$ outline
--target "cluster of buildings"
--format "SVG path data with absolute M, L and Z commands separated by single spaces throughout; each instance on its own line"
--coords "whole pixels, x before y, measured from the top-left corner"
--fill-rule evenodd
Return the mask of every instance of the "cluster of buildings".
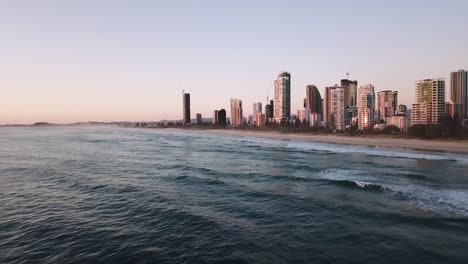
M 243 115 L 243 105 L 241 99 L 231 99 L 230 104 L 231 115 L 229 123 L 226 117 L 226 109 L 214 110 L 213 124 L 222 125 L 240 126 L 246 124 L 258 126 L 264 126 L 268 123 L 277 123 L 281 124 L 295 122 L 300 122 L 302 126 L 311 127 L 323 127 L 337 132 L 356 126 L 358 130 L 377 129 L 382 129 L 386 126 L 393 125 L 398 127 L 402 133 L 406 133 L 409 126 L 420 124 L 440 124 L 448 116 L 461 123 L 468 118 L 468 71 L 460 70 L 451 73 L 450 82 L 450 98 L 446 102 L 446 80 L 441 78 L 418 80 L 415 85 L 416 101 L 410 112 L 406 106 L 398 103 L 398 92 L 390 90 L 376 92 L 373 84 L 366 84 L 359 86 L 357 80 L 342 79 L 340 85 L 325 87 L 325 92 L 322 96 L 315 85 L 307 85 L 302 109 L 298 110 L 296 115 L 291 113 L 291 74 L 287 72 L 281 72 L 274 81 L 274 100 L 268 100 L 263 111 L 262 102 L 253 103 L 253 114 L 246 119 Z M 183 124 L 191 123 L 190 114 L 190 94 L 183 92 Z M 201 114 L 197 114 L 197 124 L 202 122 Z

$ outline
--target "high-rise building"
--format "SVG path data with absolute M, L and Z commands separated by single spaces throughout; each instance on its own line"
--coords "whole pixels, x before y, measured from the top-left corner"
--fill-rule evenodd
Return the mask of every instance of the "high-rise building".
M 259 113 L 262 113 L 262 103 L 260 102 L 258 102 L 253 104 L 253 113 L 254 123 L 257 124 L 256 122 L 256 118 Z
M 202 117 L 201 113 L 197 113 L 196 116 L 198 126 L 199 125 L 203 123 L 202 118 Z
M 322 114 L 322 99 L 319 91 L 315 85 L 307 85 L 306 88 L 306 95 L 304 108 L 310 109 L 310 112 L 313 113 Z
M 231 125 L 234 126 L 239 126 L 243 124 L 243 115 L 242 100 L 236 99 L 231 99 Z
M 255 117 L 255 122 L 257 126 L 261 127 L 266 125 L 266 114 L 262 113 L 258 113 Z
M 330 117 L 331 123 L 331 128 L 334 129 L 339 130 L 343 130 L 346 128 L 345 121 L 345 99 L 344 90 L 345 89 L 341 88 L 330 89 L 331 101 L 331 119 Z
M 459 71 L 451 73 L 451 82 L 450 99 L 453 105 L 452 108 L 453 115 L 452 118 L 456 118 L 454 117 L 457 116 L 461 119 L 468 118 L 468 71 L 463 70 L 459 70 Z
M 346 125 L 352 125 L 352 120 L 357 117 L 358 112 L 357 103 L 357 87 L 358 83 L 357 80 L 342 79 L 341 82 L 341 86 L 344 90 L 345 110 L 346 108 L 345 115 L 345 121 Z
M 224 109 L 219 109 L 221 110 L 217 111 L 217 119 L 218 123 L 217 124 L 222 126 L 226 126 L 227 125 L 226 114 L 226 110 Z
M 213 124 L 216 125 L 220 124 L 219 123 L 218 115 L 219 111 L 218 110 L 214 110 L 213 120 Z
M 291 77 L 290 73 L 286 72 L 281 72 L 278 77 L 274 82 L 275 89 L 274 118 L 278 121 L 285 120 L 289 120 L 291 115 Z
M 377 97 L 378 113 L 379 120 L 384 120 L 389 117 L 395 115 L 396 110 L 398 103 L 398 92 L 396 91 L 384 90 L 386 91 L 381 91 L 377 93 Z
M 375 97 L 374 86 L 371 84 L 360 86 L 359 91 L 358 116 L 358 130 L 370 129 L 374 126 L 375 108 Z
M 185 124 L 190 124 L 191 122 L 190 105 L 190 94 L 188 93 L 183 92 L 183 117 L 182 122 L 185 126 Z
M 436 79 L 430 79 L 420 80 L 416 82 L 416 102 L 413 106 L 411 120 L 412 125 L 423 124 L 438 124 L 444 119 L 446 111 L 445 98 L 445 79 L 440 78 Z
M 334 122 L 332 122 L 332 97 L 331 92 L 335 89 L 342 89 L 342 87 L 341 87 L 336 84 L 335 85 L 335 86 L 326 87 L 325 89 L 325 93 L 322 105 L 323 109 L 322 114 L 323 122 L 323 126 L 328 128 L 332 127 Z
M 270 103 L 265 106 L 265 111 L 266 117 L 267 119 L 271 119 L 274 118 L 274 101 L 272 100 L 270 100 Z

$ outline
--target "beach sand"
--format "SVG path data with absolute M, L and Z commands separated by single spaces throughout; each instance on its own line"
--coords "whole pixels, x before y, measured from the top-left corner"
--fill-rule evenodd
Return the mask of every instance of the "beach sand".
M 330 135 L 320 135 L 296 133 L 282 133 L 274 131 L 254 131 L 232 130 L 203 130 L 203 133 L 206 133 L 219 135 L 244 136 L 288 140 L 297 140 L 328 143 L 339 144 L 346 144 L 377 147 L 394 148 L 405 148 L 418 150 L 437 151 L 450 152 L 457 153 L 468 154 L 468 141 L 440 140 L 427 140 L 417 139 L 393 138 L 374 136 L 362 137 L 364 136 L 352 136 Z

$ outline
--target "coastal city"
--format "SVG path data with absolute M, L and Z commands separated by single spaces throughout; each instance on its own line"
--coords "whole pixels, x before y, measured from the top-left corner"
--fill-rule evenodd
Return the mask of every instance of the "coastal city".
M 398 91 L 386 90 L 376 92 L 374 85 L 370 84 L 365 84 L 358 87 L 358 81 L 348 79 L 342 79 L 340 85 L 336 84 L 325 88 L 325 92 L 322 96 L 317 86 L 310 84 L 305 87 L 305 97 L 303 103 L 303 109 L 298 110 L 296 114 L 291 113 L 291 74 L 287 72 L 281 72 L 274 81 L 274 98 L 268 98 L 264 107 L 260 101 L 253 104 L 253 110 L 251 115 L 244 117 L 243 104 L 242 99 L 234 98 L 230 100 L 230 118 L 227 118 L 227 111 L 223 109 L 214 110 L 213 117 L 207 123 L 223 127 L 228 125 L 232 127 L 253 126 L 257 127 L 274 126 L 288 126 L 320 128 L 331 131 L 359 130 L 357 131 L 382 130 L 387 129 L 392 132 L 406 134 L 409 128 L 414 126 L 439 125 L 449 123 L 456 127 L 467 126 L 468 116 L 468 70 L 459 70 L 450 73 L 450 85 L 446 93 L 446 79 L 440 78 L 417 80 L 415 84 L 415 95 L 416 101 L 411 107 L 398 103 Z M 183 119 L 178 125 L 187 126 L 195 123 L 200 125 L 206 122 L 200 113 L 196 113 L 196 120 L 192 122 L 190 98 L 190 93 L 183 92 Z M 159 123 L 163 126 L 168 123 Z

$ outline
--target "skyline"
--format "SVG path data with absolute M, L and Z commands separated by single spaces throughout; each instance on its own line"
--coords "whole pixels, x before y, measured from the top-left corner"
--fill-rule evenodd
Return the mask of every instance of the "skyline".
M 399 102 L 410 107 L 415 101 L 414 91 L 417 79 L 445 78 L 449 87 L 450 72 L 468 68 L 468 36 L 461 30 L 468 20 L 463 11 L 468 9 L 467 1 L 422 1 L 382 3 L 363 1 L 336 4 L 295 1 L 286 5 L 278 1 L 227 3 L 208 1 L 198 4 L 188 1 L 161 3 L 142 1 L 129 7 L 125 1 L 96 3 L 89 1 L 61 3 L 57 1 L 45 1 L 41 3 L 7 1 L 0 3 L 0 26 L 1 31 L 0 54 L 3 61 L 0 67 L 0 124 L 27 123 L 42 121 L 61 123 L 96 121 L 155 121 L 163 119 L 181 119 L 181 104 L 180 95 L 183 89 L 191 94 L 191 109 L 205 117 L 211 117 L 214 109 L 229 108 L 229 100 L 234 97 L 243 101 L 246 116 L 251 114 L 253 102 L 267 104 L 266 97 L 273 98 L 275 77 L 282 71 L 291 72 L 291 114 L 301 109 L 307 85 L 314 84 L 323 96 L 325 87 L 337 84 L 350 72 L 350 80 L 358 80 L 359 85 L 374 84 L 376 92 L 386 90 L 398 91 Z M 432 21 L 426 13 L 437 11 L 437 20 Z

